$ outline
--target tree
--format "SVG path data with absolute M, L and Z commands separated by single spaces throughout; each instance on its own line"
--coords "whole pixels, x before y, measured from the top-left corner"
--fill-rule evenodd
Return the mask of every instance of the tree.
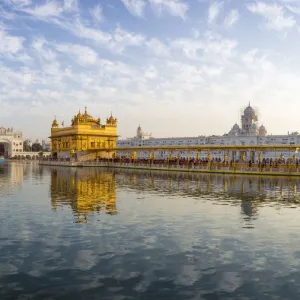
M 28 152 L 31 151 L 30 142 L 27 140 L 26 139 L 23 143 L 23 150 L 24 152 Z
M 43 150 L 42 145 L 38 143 L 34 143 L 33 145 L 32 143 L 32 151 L 35 152 L 39 152 Z

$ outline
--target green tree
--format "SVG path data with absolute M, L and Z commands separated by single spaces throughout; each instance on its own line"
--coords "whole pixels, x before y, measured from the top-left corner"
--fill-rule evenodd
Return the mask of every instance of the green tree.
M 23 142 L 23 150 L 24 152 L 28 152 L 32 149 L 30 149 L 29 140 L 28 142 L 27 140 Z
M 32 143 L 32 151 L 35 152 L 39 152 L 43 150 L 42 145 L 38 143 L 34 143 L 33 145 Z

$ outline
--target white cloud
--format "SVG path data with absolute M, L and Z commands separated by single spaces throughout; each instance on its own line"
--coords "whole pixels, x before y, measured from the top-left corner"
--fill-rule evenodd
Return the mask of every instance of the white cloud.
M 48 17 L 59 16 L 64 10 L 64 6 L 60 4 L 55 1 L 47 1 L 43 4 L 38 6 L 22 8 L 22 11 L 29 14 L 34 16 L 43 18 L 44 17 Z
M 4 29 L 0 27 L 0 54 L 15 54 L 19 52 L 19 51 L 23 49 L 23 45 L 24 39 L 23 37 L 13 36 L 8 34 Z
M 297 6 L 295 5 L 286 5 L 286 8 L 293 13 L 297 15 L 300 15 L 300 7 L 299 2 Z
M 146 5 L 146 1 L 144 0 L 121 0 L 130 13 L 134 15 L 139 17 L 143 16 L 144 10 Z
M 284 8 L 282 6 L 275 3 L 269 4 L 267 4 L 263 2 L 258 2 L 247 5 L 248 10 L 253 13 L 260 15 L 266 19 L 266 24 L 267 28 L 279 31 L 285 30 L 293 27 L 297 24 L 293 16 L 286 16 Z
M 146 38 L 143 35 L 132 32 L 127 31 L 118 26 L 112 33 L 108 32 L 102 30 L 87 26 L 78 20 L 74 23 L 64 21 L 60 21 L 56 20 L 56 24 L 72 33 L 75 36 L 88 40 L 92 41 L 114 52 L 122 53 L 127 47 L 134 46 L 142 46 Z
M 98 57 L 96 52 L 90 48 L 85 46 L 73 44 L 57 44 L 56 47 L 57 51 L 73 57 L 74 60 L 80 64 L 84 65 L 91 65 L 96 64 Z
M 101 5 L 99 5 L 101 4 L 97 5 L 91 9 L 90 8 L 90 13 L 93 19 L 96 24 L 100 23 L 104 21 L 103 10 Z
M 148 79 L 152 80 L 157 78 L 158 76 L 158 72 L 155 66 L 151 65 L 145 70 L 145 75 L 144 75 L 146 79 Z
M 151 53 L 155 54 L 157 56 L 168 56 L 170 52 L 169 51 L 168 47 L 163 43 L 157 39 L 155 38 L 151 38 L 153 39 L 147 40 L 145 44 L 148 49 L 149 49 Z
M 70 12 L 77 12 L 78 10 L 78 0 L 64 0 L 64 10 Z
M 208 13 L 208 23 L 210 24 L 214 22 L 216 20 L 220 13 L 221 9 L 223 5 L 223 2 L 214 2 L 209 6 Z
M 39 38 L 35 38 L 32 43 L 32 47 L 42 64 L 44 60 L 49 61 L 54 61 L 56 58 L 56 53 L 48 47 L 48 44 L 44 37 L 37 37 Z
M 191 33 L 193 37 L 193 38 L 197 39 L 200 35 L 200 34 L 199 30 L 198 30 L 194 28 L 191 29 Z
M 237 40 L 233 40 L 221 37 L 222 36 L 212 34 L 208 32 L 204 39 L 193 39 L 183 38 L 172 41 L 171 46 L 172 48 L 180 50 L 186 57 L 203 61 L 208 62 L 208 61 L 212 62 L 216 60 L 218 63 L 222 64 L 228 59 L 234 56 L 234 52 L 238 44 Z
M 154 10 L 158 15 L 162 15 L 165 12 L 167 12 L 173 16 L 178 17 L 185 19 L 189 6 L 187 3 L 180 0 L 149 0 Z
M 142 35 L 135 33 L 126 31 L 119 27 L 117 27 L 113 35 L 113 41 L 111 44 L 111 46 L 114 50 L 122 52 L 126 47 L 133 46 L 140 46 L 144 43 L 145 39 L 146 38 Z
M 109 46 L 112 41 L 112 36 L 110 33 L 102 31 L 103 30 L 96 29 L 92 27 L 89 27 L 83 24 L 78 20 L 74 23 L 64 22 L 57 21 L 57 24 L 63 28 L 69 31 L 74 35 L 81 38 L 91 40 L 97 43 Z
M 236 24 L 239 19 L 239 14 L 238 10 L 234 9 L 235 10 L 231 10 L 226 17 L 224 21 L 225 26 L 230 27 Z
M 23 7 L 28 6 L 32 4 L 32 1 L 30 0 L 5 0 L 5 4 L 6 3 L 9 5 L 13 5 L 19 7 Z
M 78 0 L 60 0 L 62 1 L 54 0 L 45 0 L 42 4 L 34 5 L 32 1 L 28 0 L 19 0 L 21 1 L 13 0 L 6 0 L 13 10 L 22 12 L 36 18 L 45 20 L 48 18 L 53 18 L 62 16 L 63 13 L 77 13 L 79 8 L 78 7 Z

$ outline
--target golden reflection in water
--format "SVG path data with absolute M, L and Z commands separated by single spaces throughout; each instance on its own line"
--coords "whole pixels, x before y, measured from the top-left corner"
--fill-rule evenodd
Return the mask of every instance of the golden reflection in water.
M 60 206 L 66 205 L 70 205 L 77 217 L 77 222 L 87 222 L 87 217 L 89 213 L 103 211 L 110 215 L 114 215 L 117 213 L 116 200 L 116 180 L 114 172 L 106 172 L 100 169 L 92 168 L 79 169 L 63 168 L 53 168 L 51 171 L 51 199 L 52 207 L 55 209 Z

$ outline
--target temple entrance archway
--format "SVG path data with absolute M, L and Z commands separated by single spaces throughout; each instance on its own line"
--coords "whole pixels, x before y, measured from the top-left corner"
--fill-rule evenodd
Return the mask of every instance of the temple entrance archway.
M 5 156 L 3 157 L 8 158 L 10 156 L 11 152 L 11 145 L 10 141 L 9 141 L 5 139 L 0 139 L 0 156 Z

